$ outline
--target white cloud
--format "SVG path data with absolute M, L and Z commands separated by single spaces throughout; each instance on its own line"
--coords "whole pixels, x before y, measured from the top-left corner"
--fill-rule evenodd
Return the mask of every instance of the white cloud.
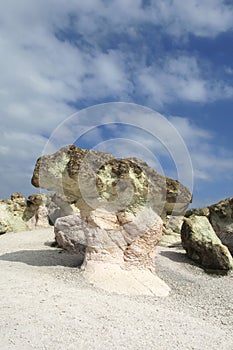
M 80 98 L 85 98 L 94 100 L 103 99 L 109 97 L 124 99 L 128 97 L 132 89 L 132 84 L 128 79 L 125 65 L 122 56 L 121 52 L 115 51 L 117 52 L 111 51 L 107 53 L 96 52 L 93 57 L 89 57 L 88 62 L 88 73 L 87 77 L 82 80 L 82 86 L 83 90 Z
M 30 185 L 33 171 L 36 160 L 42 153 L 46 139 L 39 135 L 19 132 L 12 130 L 7 132 L 1 132 L 0 145 L 0 152 L 1 166 L 0 170 L 1 186 L 1 198 L 8 198 L 11 193 L 16 192 L 21 192 L 27 195 L 38 191 Z
M 180 117 L 178 116 L 173 116 L 169 118 L 170 121 L 176 128 L 181 134 L 183 138 L 189 145 L 190 146 L 194 147 L 198 144 L 200 140 L 205 140 L 203 141 L 207 142 L 212 139 L 213 139 L 214 135 L 208 130 L 202 129 L 196 126 L 195 123 L 191 122 L 189 119 Z
M 160 15 L 156 13 L 154 15 L 155 18 L 161 17 L 166 28 L 169 33 L 180 37 L 185 35 L 191 33 L 197 36 L 206 37 L 214 37 L 220 33 L 232 29 L 233 25 L 232 26 L 233 9 L 232 5 L 227 5 L 224 0 L 193 0 L 185 1 L 181 0 L 163 1 L 159 1 L 153 0 L 152 4 L 157 6 L 157 11 L 159 11 Z
M 156 64 L 156 61 L 152 66 L 142 69 L 139 79 L 140 82 L 147 93 L 152 100 L 159 105 L 179 99 L 194 102 L 202 102 L 207 100 L 208 93 L 205 80 L 202 78 L 195 58 L 189 57 L 181 56 L 177 58 L 169 58 L 164 62 L 162 66 Z
M 232 29 L 233 7 L 222 0 L 191 0 L 187 1 L 179 0 L 151 0 L 148 5 L 143 5 L 143 1 L 139 0 L 131 0 L 97 1 L 87 1 L 83 4 L 71 2 L 73 4 L 70 6 L 75 12 L 81 11 L 79 18 L 79 22 L 78 29 L 86 33 L 93 35 L 97 27 L 102 23 L 101 31 L 104 31 L 104 24 L 106 23 L 115 26 L 114 30 L 120 32 L 132 27 L 135 23 L 149 23 L 154 25 L 163 27 L 163 30 L 174 36 L 181 37 L 191 33 L 197 36 L 208 37 L 214 37 L 223 32 Z
M 202 129 L 198 127 L 187 118 L 175 117 L 174 116 L 169 119 L 174 125 L 180 133 L 184 140 L 189 150 L 193 165 L 194 174 L 196 181 L 209 181 L 213 182 L 220 178 L 223 182 L 233 177 L 233 165 L 232 154 L 225 149 L 221 149 L 216 142 L 217 136 L 208 130 Z
M 146 25 L 152 26 L 151 40 L 161 35 L 160 31 L 182 37 L 188 33 L 209 37 L 213 37 L 231 28 L 232 7 L 225 5 L 223 1 L 218 0 L 188 1 L 151 1 L 151 6 L 142 6 L 141 0 L 118 0 L 114 1 L 88 0 L 82 1 L 48 0 L 34 1 L 28 0 L 14 1 L 0 2 L 0 26 L 1 34 L 0 43 L 1 53 L 0 57 L 1 77 L 0 95 L 1 107 L 1 130 L 3 134 L 0 141 L 1 173 L 1 180 L 5 185 L 4 193 L 9 193 L 19 184 L 24 193 L 27 189 L 27 184 L 36 159 L 43 149 L 48 135 L 66 118 L 74 112 L 73 104 L 83 101 L 94 103 L 102 100 L 111 99 L 129 101 L 139 96 L 152 101 L 154 106 L 162 105 L 177 100 L 201 102 L 222 98 L 229 98 L 233 96 L 233 88 L 220 81 L 215 81 L 205 75 L 197 59 L 181 53 L 175 57 L 166 57 L 163 63 L 155 57 L 155 62 L 147 67 L 144 58 L 136 59 L 126 41 L 123 46 L 114 44 L 111 40 L 112 49 L 108 48 L 108 35 L 120 33 L 137 41 L 141 36 L 141 28 Z M 188 123 L 179 121 L 183 131 L 190 137 L 190 129 Z M 138 47 L 138 56 L 143 55 Z M 63 33 L 69 33 L 68 37 Z M 107 48 L 103 48 L 105 43 Z
M 181 55 L 177 57 L 169 57 L 165 58 L 162 64 L 155 61 L 151 66 L 142 68 L 138 76 L 138 80 L 142 87 L 142 89 L 147 95 L 149 100 L 159 106 L 176 100 L 180 100 L 194 102 L 211 102 L 220 99 L 233 98 L 233 87 L 229 86 L 221 81 L 212 80 L 211 77 L 205 77 L 205 73 L 201 68 L 196 58 L 191 56 Z

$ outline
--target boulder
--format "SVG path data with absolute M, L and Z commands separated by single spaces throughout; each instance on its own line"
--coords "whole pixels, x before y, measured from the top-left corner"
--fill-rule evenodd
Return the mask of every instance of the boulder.
M 162 236 L 162 230 L 163 222 L 159 216 L 150 208 L 146 208 L 136 215 L 128 215 L 123 217 L 102 209 L 97 209 L 92 211 L 88 217 L 83 218 L 80 213 L 57 219 L 54 226 L 56 240 L 59 246 L 69 251 L 83 256 L 83 262 L 81 269 L 85 278 L 96 286 L 109 291 L 113 291 L 118 293 L 135 294 L 142 294 L 162 296 L 168 295 L 170 288 L 155 275 L 155 249 Z
M 37 228 L 46 228 L 50 226 L 49 223 L 48 212 L 47 207 L 46 207 L 49 200 L 48 196 L 44 194 L 33 194 L 28 197 L 27 204 L 22 217 L 25 222 L 26 222 L 30 229 Z
M 25 197 L 19 193 L 15 193 L 11 195 L 11 199 L 5 200 L 0 200 L 0 234 L 3 234 L 9 232 L 16 231 L 14 232 L 27 230 L 30 228 L 27 224 L 23 219 L 23 215 L 25 210 L 27 206 L 27 201 Z
M 198 216 L 192 215 L 188 218 L 185 218 L 181 230 L 181 234 L 182 244 L 188 256 L 193 260 L 197 262 L 202 266 L 208 269 L 219 270 L 229 270 L 233 268 L 233 260 L 231 255 L 227 247 L 223 245 L 221 241 L 217 236 L 214 231 L 208 219 L 204 216 Z
M 208 217 L 211 224 L 215 232 L 220 239 L 223 244 L 227 246 L 232 255 L 233 255 L 233 197 L 220 201 L 219 203 L 212 205 L 208 207 L 209 211 L 209 213 Z
M 66 198 L 63 195 L 55 193 L 50 196 L 50 200 L 51 199 L 47 205 L 47 208 L 49 217 L 51 224 L 54 224 L 57 218 L 63 217 L 69 215 L 71 215 L 75 213 L 79 213 L 79 209 L 77 207 L 75 203 L 75 201 L 73 201 L 69 203 Z
M 82 216 L 88 216 L 93 209 L 102 208 L 115 212 L 126 211 L 136 213 L 142 207 L 148 206 L 164 218 L 167 214 L 178 213 L 184 213 L 192 199 L 192 195 L 188 189 L 177 181 L 163 176 L 158 173 L 144 162 L 135 158 L 117 159 L 110 154 L 97 151 L 84 150 L 72 145 L 63 148 L 51 155 L 43 156 L 37 160 L 32 179 L 32 183 L 34 186 L 53 191 L 64 196 L 69 204 L 75 202 L 80 211 Z
M 40 194 L 33 194 L 29 196 L 26 202 L 26 206 L 23 213 L 22 218 L 22 219 L 27 225 L 29 230 L 31 230 L 37 228 L 46 228 L 50 227 L 50 225 L 48 213 L 48 206 L 51 201 L 50 196 L 42 193 Z
M 201 209 L 195 209 L 187 211 L 186 216 L 187 218 L 191 215 L 202 216 L 206 216 L 210 222 L 215 232 L 220 239 L 222 243 L 228 247 L 229 251 L 233 254 L 233 196 L 217 203 Z
M 165 246 L 180 245 L 181 243 L 181 228 L 183 223 L 184 217 L 179 215 L 177 216 L 167 215 L 165 221 L 164 219 L 163 231 L 163 235 L 162 239 L 158 245 Z
M 41 227 L 46 228 L 50 226 L 49 223 L 48 212 L 46 206 L 49 199 L 48 195 L 42 194 L 37 194 L 31 195 L 27 200 L 23 195 L 19 193 L 12 194 L 10 199 L 6 200 L 0 200 L 0 234 L 11 232 L 26 231 Z
M 32 194 L 26 199 L 21 193 L 13 193 L 10 199 L 4 200 L 0 200 L 0 235 L 9 232 L 13 232 L 32 230 L 38 228 L 47 228 L 54 224 L 57 218 L 79 212 L 78 208 L 75 205 L 75 203 L 68 203 L 61 195 L 53 194 Z

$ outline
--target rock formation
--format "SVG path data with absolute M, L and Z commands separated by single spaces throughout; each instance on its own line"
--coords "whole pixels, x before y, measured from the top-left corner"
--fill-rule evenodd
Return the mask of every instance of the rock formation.
M 31 229 L 38 227 L 39 228 L 44 228 L 49 227 L 49 222 L 47 204 L 49 200 L 49 197 L 44 194 L 34 194 L 28 197 L 27 204 L 22 217 L 24 221 L 28 224 Z
M 67 202 L 75 201 L 77 206 L 81 211 L 84 216 L 94 209 L 100 208 L 104 208 L 111 211 L 128 211 L 134 213 L 138 212 L 138 208 L 147 206 L 151 208 L 162 217 L 165 218 L 167 214 L 177 213 L 184 213 L 192 199 L 192 196 L 189 190 L 177 181 L 164 177 L 151 168 L 144 162 L 134 158 L 120 159 L 116 159 L 110 154 L 97 151 L 90 151 L 81 149 L 75 146 L 68 146 L 51 155 L 47 155 L 38 159 L 34 171 L 32 182 L 34 186 L 57 192 L 56 193 L 66 196 Z
M 53 224 L 57 218 L 77 212 L 78 210 L 73 204 L 69 204 L 59 196 L 55 194 L 32 194 L 27 200 L 21 193 L 15 193 L 11 195 L 11 199 L 5 200 L 0 200 L 0 235 L 9 232 L 13 232 L 32 230 L 36 228 L 46 228 Z
M 201 209 L 195 210 L 190 210 L 186 213 L 186 217 L 189 217 L 191 215 L 202 216 L 206 216 L 211 224 L 216 234 L 220 239 L 222 243 L 228 247 L 229 251 L 233 254 L 233 197 L 220 201 L 220 202 Z
M 158 173 L 141 160 L 134 158 L 122 159 L 120 160 L 115 158 L 110 154 L 97 151 L 90 151 L 78 148 L 75 146 L 68 146 L 63 148 L 56 153 L 39 158 L 36 164 L 32 180 L 32 185 L 54 191 L 63 198 L 63 202 L 69 207 L 70 203 L 73 203 L 73 211 L 76 206 L 81 212 L 82 217 L 88 216 L 91 210 L 99 208 L 104 208 L 114 212 L 127 211 L 135 214 L 143 207 L 148 206 L 161 216 L 164 221 L 163 239 L 161 244 L 166 245 L 180 242 L 180 229 L 182 222 L 182 216 L 193 197 L 188 189 L 175 180 L 163 176 Z M 55 218 L 62 216 L 58 211 L 52 221 L 55 222 Z
M 227 247 L 223 245 L 221 241 L 217 236 L 214 231 L 208 219 L 204 216 L 198 216 L 192 215 L 188 218 L 185 218 L 184 222 L 182 226 L 181 233 L 182 244 L 188 255 L 191 259 L 199 263 L 204 267 L 209 269 L 222 270 L 228 270 L 233 268 L 233 260 L 231 255 Z
M 45 227 L 49 227 L 49 223 L 48 212 L 46 206 L 48 199 L 46 195 L 40 194 L 35 194 L 30 196 L 28 200 L 20 193 L 13 193 L 10 200 L 0 200 L 0 234 L 14 231 L 14 232 L 31 230 L 35 228 Z
M 34 186 L 54 191 L 66 201 L 68 206 L 72 203 L 78 208 L 79 212 L 56 220 L 55 225 L 55 232 L 56 240 L 60 246 L 75 253 L 82 254 L 84 261 L 82 267 L 86 273 L 92 271 L 91 276 L 97 284 L 96 272 L 101 268 L 101 274 L 107 271 L 108 264 L 124 273 L 130 270 L 132 274 L 137 270 L 136 276 L 143 274 L 152 289 L 156 295 L 155 278 L 158 285 L 158 279 L 153 273 L 155 269 L 155 248 L 161 239 L 162 235 L 163 222 L 161 218 L 165 219 L 167 215 L 184 213 L 192 198 L 191 192 L 177 181 L 164 177 L 151 168 L 144 162 L 135 158 L 117 159 L 110 154 L 97 151 L 90 151 L 81 149 L 75 146 L 68 146 L 51 155 L 47 155 L 38 159 L 31 182 Z M 145 278 L 140 284 L 145 283 Z M 163 285 L 167 292 L 167 286 Z
M 138 215 L 132 215 L 123 216 L 112 213 L 103 209 L 98 209 L 91 211 L 89 217 L 82 218 L 80 214 L 72 215 L 57 219 L 55 223 L 55 234 L 57 243 L 62 247 L 74 253 L 83 255 L 83 263 L 81 267 L 85 278 L 99 287 L 119 293 L 142 294 L 165 296 L 169 294 L 169 287 L 154 274 L 155 270 L 155 249 L 162 236 L 163 220 L 150 208 L 146 208 Z
M 233 255 L 233 197 L 231 197 L 219 202 L 219 203 L 209 206 L 209 213 L 208 217 L 211 224 L 215 232 L 220 239 L 223 244 L 227 246 L 232 255 Z
M 27 206 L 27 202 L 26 198 L 19 193 L 13 193 L 10 200 L 0 200 L 0 234 L 3 234 L 7 232 L 28 230 L 30 228 L 29 227 L 26 222 L 22 219 L 25 209 Z
M 123 221 L 115 213 L 111 213 L 105 210 L 98 209 L 91 212 L 89 218 L 82 219 L 80 215 L 70 215 L 56 220 L 55 227 L 55 233 L 58 244 L 64 248 L 75 253 L 83 254 L 84 258 L 84 268 L 89 261 L 108 262 L 112 262 L 116 263 L 123 268 L 129 268 L 133 267 L 154 269 L 155 248 L 161 239 L 163 222 L 161 219 L 152 209 L 147 208 L 136 216 L 132 215 L 127 218 L 127 221 Z
M 181 245 L 181 228 L 183 223 L 184 217 L 185 216 L 177 215 L 167 215 L 164 221 L 163 230 L 163 235 L 162 239 L 159 244 L 159 245 L 164 246 Z

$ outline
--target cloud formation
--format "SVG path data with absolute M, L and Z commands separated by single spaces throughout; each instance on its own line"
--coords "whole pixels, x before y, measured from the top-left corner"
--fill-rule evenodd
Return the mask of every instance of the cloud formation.
M 233 87 L 226 81 L 214 75 L 210 62 L 194 52 L 189 52 L 184 45 L 193 36 L 213 39 L 222 33 L 232 30 L 233 6 L 225 1 L 219 0 L 192 0 L 185 2 L 181 0 L 152 1 L 132 0 L 88 0 L 84 1 L 44 0 L 37 2 L 26 0 L 16 1 L 10 0 L 0 5 L 1 54 L 0 58 L 1 76 L 0 98 L 1 102 L 1 130 L 0 147 L 1 167 L 0 174 L 3 185 L 0 196 L 6 196 L 17 189 L 27 194 L 34 190 L 28 185 L 35 160 L 39 157 L 49 136 L 59 124 L 78 109 L 97 103 L 109 101 L 121 101 L 145 104 L 160 110 L 176 101 L 183 103 L 210 103 L 214 101 L 231 99 L 233 95 Z M 208 147 L 209 136 L 205 131 L 190 124 L 187 118 L 174 117 L 170 119 L 184 137 L 193 155 L 194 162 L 197 166 L 196 173 L 197 177 L 206 179 L 216 163 L 223 169 L 228 169 L 228 159 L 213 149 L 213 143 Z M 192 150 L 203 142 L 202 157 Z M 171 41 L 171 50 L 165 50 L 164 39 Z M 232 67 L 223 67 L 225 74 L 231 75 Z M 208 157 L 209 162 L 208 169 L 205 161 Z M 185 43 L 180 45 L 176 46 L 176 42 Z

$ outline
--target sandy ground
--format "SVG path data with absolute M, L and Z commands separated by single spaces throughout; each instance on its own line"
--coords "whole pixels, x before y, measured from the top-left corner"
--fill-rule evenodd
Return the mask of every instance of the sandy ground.
M 157 274 L 173 289 L 168 297 L 117 295 L 94 287 L 84 279 L 77 266 L 80 262 L 77 257 L 50 246 L 53 239 L 52 229 L 17 233 L 11 233 L 0 236 L 0 289 L 1 293 L 0 304 L 1 315 L 0 320 L 0 350 L 6 350 L 15 349 L 19 350 L 30 349 L 83 349 L 87 350 L 98 349 L 125 349 L 129 350 L 168 349 L 201 349 L 233 350 L 233 275 L 219 277 L 205 274 L 199 267 L 191 264 L 181 248 L 158 248 L 157 265 Z

